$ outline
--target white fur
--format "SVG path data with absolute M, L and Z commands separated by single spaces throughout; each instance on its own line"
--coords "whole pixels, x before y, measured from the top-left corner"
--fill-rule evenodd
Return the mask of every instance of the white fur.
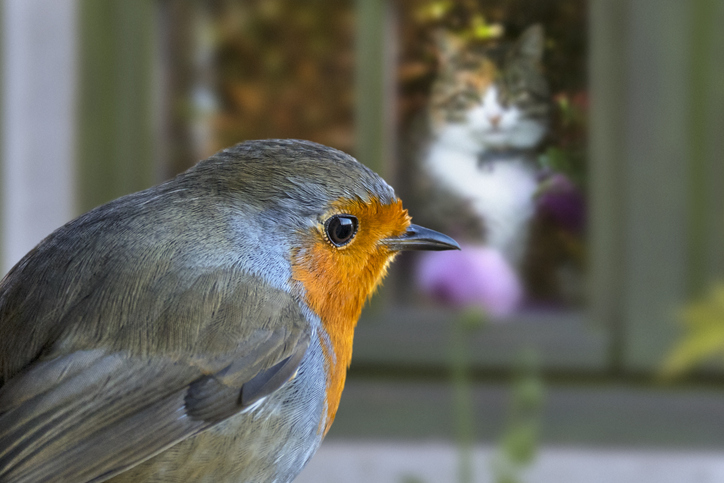
M 545 127 L 542 123 L 524 118 L 520 110 L 513 106 L 506 108 L 499 103 L 497 88 L 493 86 L 486 91 L 481 103 L 468 111 L 465 122 L 446 125 L 439 130 L 428 154 L 426 162 L 427 169 L 434 178 L 468 201 L 485 225 L 488 246 L 500 250 L 512 265 L 518 265 L 522 256 L 526 241 L 528 224 L 534 212 L 533 197 L 537 184 L 535 168 L 525 158 L 494 161 L 479 167 L 478 156 L 485 152 L 504 149 L 532 149 L 539 143 L 545 133 Z

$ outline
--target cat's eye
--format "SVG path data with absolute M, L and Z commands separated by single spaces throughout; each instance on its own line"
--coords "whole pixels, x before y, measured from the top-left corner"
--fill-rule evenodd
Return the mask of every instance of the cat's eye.
M 330 217 L 324 224 L 326 236 L 330 243 L 337 247 L 342 247 L 350 243 L 356 234 L 358 229 L 358 219 L 352 215 L 342 214 Z

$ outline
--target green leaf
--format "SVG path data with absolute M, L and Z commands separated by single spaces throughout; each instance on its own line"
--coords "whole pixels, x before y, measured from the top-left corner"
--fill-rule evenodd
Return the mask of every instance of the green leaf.
M 684 328 L 684 335 L 668 356 L 662 368 L 663 377 L 671 377 L 680 375 L 717 356 L 718 363 L 724 362 L 724 284 L 719 284 L 712 289 L 708 295 L 685 308 L 680 315 L 680 320 Z

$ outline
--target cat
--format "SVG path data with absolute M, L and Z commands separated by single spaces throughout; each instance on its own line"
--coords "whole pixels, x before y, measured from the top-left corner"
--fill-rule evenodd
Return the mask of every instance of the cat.
M 535 210 L 534 195 L 538 187 L 537 149 L 548 132 L 551 103 L 548 85 L 542 71 L 542 60 L 545 39 L 543 29 L 539 24 L 525 30 L 513 44 L 482 48 L 470 45 L 451 34 L 438 35 L 439 66 L 437 75 L 432 87 L 427 113 L 430 141 L 422 157 L 422 170 L 428 179 L 427 187 L 444 191 L 459 201 L 457 210 L 450 208 L 441 216 L 460 215 L 467 220 L 467 227 L 481 226 L 486 246 L 500 251 L 511 265 L 520 268 L 524 255 L 530 222 Z M 417 198 L 426 196 L 439 206 L 439 198 L 431 195 L 429 188 Z M 438 213 L 446 211 L 438 206 Z

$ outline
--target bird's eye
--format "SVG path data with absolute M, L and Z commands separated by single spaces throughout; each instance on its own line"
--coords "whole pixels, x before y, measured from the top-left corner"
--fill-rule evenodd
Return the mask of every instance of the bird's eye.
M 341 247 L 349 243 L 354 237 L 358 229 L 358 222 L 357 218 L 351 215 L 334 215 L 325 222 L 325 229 L 328 240 L 334 245 L 338 247 Z

